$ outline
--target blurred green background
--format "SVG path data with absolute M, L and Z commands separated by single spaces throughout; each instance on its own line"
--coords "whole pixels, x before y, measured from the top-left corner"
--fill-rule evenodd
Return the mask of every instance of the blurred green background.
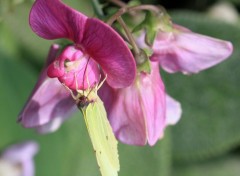
M 213 176 L 240 176 L 240 116 L 238 110 L 240 110 L 240 63 L 239 59 L 240 49 L 240 31 L 239 14 L 240 0 L 230 0 L 225 2 L 231 3 L 233 12 L 237 15 L 233 21 L 224 20 L 226 10 L 214 16 L 210 12 L 211 7 L 221 1 L 213 0 L 186 0 L 182 1 L 170 0 L 156 0 L 152 1 L 142 0 L 146 3 L 156 3 L 164 5 L 169 11 L 174 22 L 187 27 L 196 32 L 231 41 L 234 46 L 234 53 L 227 61 L 215 67 L 196 75 L 186 76 L 179 74 L 171 75 L 161 72 L 169 94 L 182 103 L 183 114 L 181 120 L 177 125 L 167 128 L 164 139 L 160 141 L 153 147 L 136 147 L 120 144 L 120 159 L 121 165 L 120 176 L 200 176 L 206 175 Z M 40 151 L 36 157 L 36 176 L 87 176 L 100 175 L 85 125 L 80 112 L 65 122 L 61 128 L 55 133 L 46 135 L 39 135 L 30 129 L 25 129 L 16 123 L 17 116 L 28 97 L 43 65 L 50 46 L 53 42 L 39 38 L 32 32 L 28 24 L 28 14 L 33 1 L 29 0 L 0 0 L 0 151 L 9 145 L 23 140 L 34 139 L 40 143 Z M 91 16 L 93 12 L 89 1 L 83 0 L 64 0 L 65 3 Z

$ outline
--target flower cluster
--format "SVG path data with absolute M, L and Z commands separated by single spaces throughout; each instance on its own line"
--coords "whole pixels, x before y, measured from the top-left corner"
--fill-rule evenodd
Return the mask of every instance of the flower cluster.
M 158 139 L 163 137 L 166 126 L 170 124 L 175 124 L 180 119 L 182 111 L 180 103 L 175 100 L 166 93 L 164 84 L 158 69 L 162 68 L 169 73 L 181 72 L 184 74 L 193 74 L 213 66 L 228 58 L 232 52 L 232 44 L 229 42 L 194 33 L 185 28 L 170 22 L 160 25 L 165 27 L 157 28 L 156 35 L 151 45 L 145 40 L 148 35 L 147 30 L 141 29 L 140 34 L 127 33 L 127 39 L 125 39 L 110 26 L 100 20 L 94 18 L 90 18 L 63 4 L 60 0 L 36 0 L 32 8 L 30 15 L 30 25 L 33 31 L 42 38 L 49 39 L 65 38 L 71 40 L 73 44 L 64 48 L 59 55 L 60 49 L 58 45 L 53 45 L 50 50 L 46 64 L 34 89 L 27 103 L 20 114 L 19 121 L 24 127 L 31 128 L 37 128 L 40 133 L 55 131 L 66 118 L 76 109 L 75 104 L 69 92 L 65 87 L 73 91 L 91 89 L 97 86 L 105 76 L 106 80 L 98 92 L 100 97 L 104 103 L 108 118 L 117 139 L 124 143 L 132 145 L 154 145 Z M 127 42 L 131 45 L 133 49 L 138 49 L 139 51 L 150 50 L 151 54 L 146 56 L 142 63 L 139 61 L 139 57 L 129 49 Z M 129 32 L 119 16 L 117 16 L 126 32 Z M 148 68 L 144 69 L 140 68 L 144 62 Z M 162 20 L 158 23 L 164 23 Z

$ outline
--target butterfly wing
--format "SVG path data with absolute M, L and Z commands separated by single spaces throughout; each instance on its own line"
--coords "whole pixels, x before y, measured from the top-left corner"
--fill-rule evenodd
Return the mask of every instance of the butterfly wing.
M 95 151 L 98 164 L 99 165 L 102 176 L 117 176 L 120 167 L 119 164 L 117 145 L 117 141 L 114 135 L 111 127 L 109 121 L 108 121 L 106 112 L 103 103 L 100 99 L 99 96 L 96 101 L 94 103 L 90 103 L 87 107 L 86 109 L 82 110 L 89 134 Z

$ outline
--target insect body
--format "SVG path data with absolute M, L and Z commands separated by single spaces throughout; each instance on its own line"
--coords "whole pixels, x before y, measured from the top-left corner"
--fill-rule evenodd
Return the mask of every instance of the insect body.
M 83 95 L 81 96 L 77 99 L 76 100 L 76 104 L 77 106 L 80 110 L 85 109 L 87 108 L 89 104 L 94 102 L 95 101 L 91 100 L 86 96 Z

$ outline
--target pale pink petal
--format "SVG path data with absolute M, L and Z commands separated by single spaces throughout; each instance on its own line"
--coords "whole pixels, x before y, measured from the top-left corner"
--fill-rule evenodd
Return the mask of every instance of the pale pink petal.
M 145 123 L 143 115 L 143 110 L 139 107 L 141 107 L 141 102 L 139 93 L 134 86 L 130 86 L 126 88 L 122 89 L 114 89 L 105 83 L 98 93 L 103 101 L 106 109 L 109 120 L 115 135 L 118 140 L 124 143 L 131 145 L 145 145 L 147 142 L 147 135 Z
M 71 114 L 67 115 L 69 116 L 64 115 L 66 116 L 57 116 L 52 119 L 47 123 L 41 126 L 36 127 L 36 129 L 38 133 L 45 134 L 54 132 L 58 129 L 59 129 L 62 124 Z M 75 110 L 73 107 L 73 111 L 77 110 L 77 107 L 75 107 Z
M 148 143 L 152 146 L 163 136 L 166 123 L 166 101 L 164 84 L 163 83 L 160 76 L 158 63 L 156 62 L 152 62 L 151 65 L 151 74 L 149 75 L 145 73 L 142 72 L 140 76 L 139 87 L 140 94 L 141 96 L 142 106 L 138 107 L 143 109 L 144 113 L 145 120 L 147 132 Z
M 27 104 L 19 116 L 19 120 L 22 125 L 27 128 L 31 128 L 43 125 L 47 123 L 53 119 L 54 118 L 58 117 L 64 118 L 70 116 L 70 115 L 74 110 L 75 103 L 72 98 L 70 94 L 59 82 L 56 78 L 54 79 L 46 78 L 44 82 L 42 83 L 31 97 Z
M 166 105 L 167 109 L 166 114 L 166 124 L 169 125 L 174 125 L 180 120 L 182 113 L 181 104 L 177 101 L 168 95 L 166 97 Z
M 135 82 L 130 86 L 126 88 L 120 89 L 114 89 L 106 84 L 100 89 L 99 94 L 104 103 L 107 113 L 110 122 L 117 139 L 124 143 L 131 145 L 145 145 L 148 141 L 149 145 L 154 145 L 158 139 L 163 136 L 163 131 L 165 127 L 165 115 L 166 111 L 165 102 L 165 95 L 164 86 L 160 77 L 159 72 L 158 63 L 154 63 L 152 66 L 152 73 L 148 74 L 143 72 L 137 77 Z
M 36 0 L 31 10 L 29 20 L 30 25 L 33 31 L 38 35 L 46 39 L 68 38 L 74 41 L 81 41 L 83 35 L 84 25 L 86 21 L 87 17 L 86 16 L 71 8 L 60 2 L 62 1 L 59 0 Z
M 39 149 L 39 147 L 37 143 L 32 141 L 29 141 L 27 142 L 15 145 L 12 146 L 5 151 L 1 157 L 3 157 L 3 159 L 8 161 L 12 163 L 18 165 L 19 163 L 22 167 L 22 175 L 20 176 L 34 176 L 35 174 L 35 168 L 33 158 L 35 156 Z
M 84 34 L 82 42 L 82 45 L 87 53 L 100 65 L 104 72 L 107 76 L 107 81 L 109 85 L 115 88 L 120 88 L 128 86 L 132 83 L 135 78 L 136 74 L 136 68 L 134 58 L 125 42 L 123 40 L 111 27 L 97 19 L 89 18 L 86 23 L 85 28 Z
M 221 62 L 226 59 L 231 55 L 233 48 L 230 42 L 217 39 L 187 31 L 178 27 L 176 28 L 184 31 L 163 32 L 159 32 L 159 33 L 154 43 L 153 48 L 154 54 L 150 60 L 158 60 L 160 64 L 163 69 L 170 73 L 178 72 L 178 71 L 182 72 L 186 74 L 197 73 L 202 70 L 206 69 L 215 65 Z
M 119 140 L 127 144 L 134 145 L 145 145 L 147 141 L 147 134 L 144 116 L 144 111 L 142 107 L 140 94 L 139 93 L 134 86 L 130 86 L 118 92 L 118 98 L 113 107 L 111 110 L 112 110 L 109 114 L 109 119 L 116 136 Z

